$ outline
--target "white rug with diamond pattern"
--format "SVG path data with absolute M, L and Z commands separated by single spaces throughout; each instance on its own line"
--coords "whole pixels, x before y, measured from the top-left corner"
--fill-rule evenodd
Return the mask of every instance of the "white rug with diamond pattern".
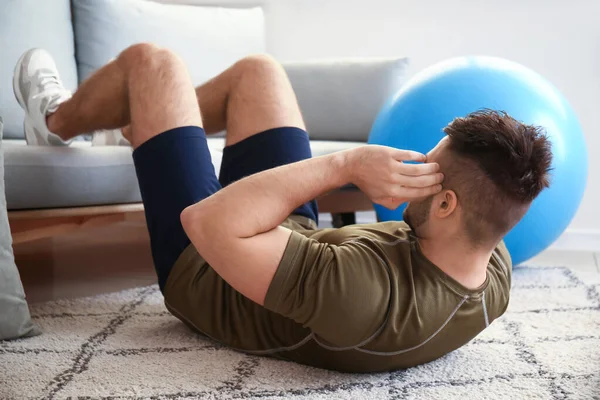
M 0 399 L 54 399 L 77 398 L 120 399 L 472 399 L 600 399 L 600 273 L 574 271 L 565 267 L 521 267 L 514 270 L 511 304 L 507 313 L 468 345 L 432 363 L 403 371 L 369 375 L 342 374 L 235 352 L 194 334 L 165 310 L 160 293 L 155 286 L 89 298 L 32 305 L 31 312 L 45 334 L 30 339 L 0 343 Z

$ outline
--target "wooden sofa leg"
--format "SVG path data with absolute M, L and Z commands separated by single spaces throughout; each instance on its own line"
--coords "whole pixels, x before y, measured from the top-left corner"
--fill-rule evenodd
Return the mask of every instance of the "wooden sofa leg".
M 332 213 L 332 224 L 334 228 L 340 228 L 344 226 L 357 224 L 356 223 L 356 214 L 353 212 L 348 212 L 344 213 Z

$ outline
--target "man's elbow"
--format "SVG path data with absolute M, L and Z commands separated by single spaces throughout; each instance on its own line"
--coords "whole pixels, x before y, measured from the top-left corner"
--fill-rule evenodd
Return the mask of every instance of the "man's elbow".
M 180 215 L 180 221 L 185 233 L 192 242 L 200 241 L 204 240 L 205 233 L 207 226 L 211 223 L 203 206 L 198 204 L 190 205 L 182 211 Z

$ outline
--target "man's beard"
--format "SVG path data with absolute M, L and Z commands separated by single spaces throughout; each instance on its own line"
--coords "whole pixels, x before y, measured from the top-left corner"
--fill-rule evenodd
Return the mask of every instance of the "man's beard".
M 414 233 L 418 235 L 417 229 L 424 224 L 428 220 L 432 202 L 434 196 L 430 196 L 420 201 L 414 201 L 410 202 L 406 208 L 403 213 L 403 219 L 409 226 Z

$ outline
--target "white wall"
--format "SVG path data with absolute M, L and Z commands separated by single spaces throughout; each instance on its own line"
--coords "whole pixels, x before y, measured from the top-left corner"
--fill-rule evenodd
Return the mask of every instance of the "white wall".
M 577 235 L 595 233 L 600 241 L 600 183 L 600 0 L 370 0 L 262 0 L 266 11 L 267 35 L 267 49 L 281 61 L 341 57 L 408 56 L 412 59 L 411 73 L 449 57 L 474 54 L 499 56 L 521 63 L 539 72 L 551 81 L 561 90 L 577 112 L 585 132 L 589 151 L 590 169 L 588 187 L 583 203 L 570 228 Z
M 587 191 L 581 206 L 566 234 L 556 243 L 554 247 L 600 250 L 600 206 L 600 166 L 600 0 L 154 0 L 170 3 L 240 7 L 264 6 L 266 16 L 267 49 L 281 61 L 346 57 L 370 57 L 407 56 L 411 58 L 410 75 L 434 63 L 451 57 L 469 55 L 488 55 L 502 57 L 518 62 L 542 74 L 556 85 L 571 103 L 578 115 L 586 136 L 589 159 L 589 174 Z

